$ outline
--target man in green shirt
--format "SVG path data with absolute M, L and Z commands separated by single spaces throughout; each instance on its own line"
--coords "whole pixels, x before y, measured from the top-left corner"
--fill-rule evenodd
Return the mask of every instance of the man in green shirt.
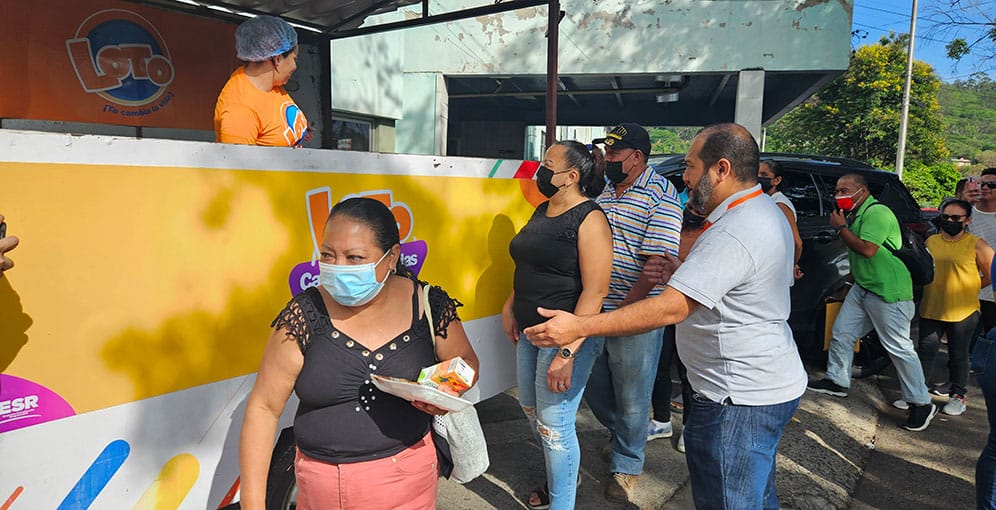
M 848 174 L 839 178 L 836 185 L 837 209 L 830 214 L 830 224 L 848 248 L 850 267 L 855 284 L 848 293 L 833 325 L 827 371 L 824 379 L 809 382 L 808 390 L 845 398 L 850 384 L 854 342 L 874 328 L 883 346 L 889 354 L 897 371 L 902 397 L 911 406 L 905 428 L 914 431 L 924 430 L 938 410 L 929 397 L 920 363 L 910 336 L 910 324 L 915 311 L 911 276 L 905 266 L 887 247 L 900 247 L 903 241 L 898 220 L 889 208 L 883 205 L 874 206 L 877 202 L 869 193 L 867 183 L 860 174 Z

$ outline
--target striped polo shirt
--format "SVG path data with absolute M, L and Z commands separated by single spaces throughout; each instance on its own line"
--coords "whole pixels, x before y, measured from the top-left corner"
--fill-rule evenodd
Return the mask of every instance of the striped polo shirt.
M 604 301 L 605 311 L 616 309 L 636 282 L 648 257 L 652 255 L 677 254 L 682 218 L 680 203 L 674 186 L 648 166 L 637 180 L 617 198 L 613 184 L 608 183 L 596 200 L 607 216 L 612 232 L 614 256 L 609 292 Z M 657 295 L 663 290 L 664 285 L 657 285 L 647 296 Z

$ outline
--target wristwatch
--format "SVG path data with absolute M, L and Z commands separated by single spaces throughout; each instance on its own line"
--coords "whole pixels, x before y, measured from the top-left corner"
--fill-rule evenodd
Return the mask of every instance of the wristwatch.
M 576 357 L 576 353 L 572 351 L 569 347 L 564 347 L 560 349 L 559 353 L 562 358 L 567 359 L 572 359 Z

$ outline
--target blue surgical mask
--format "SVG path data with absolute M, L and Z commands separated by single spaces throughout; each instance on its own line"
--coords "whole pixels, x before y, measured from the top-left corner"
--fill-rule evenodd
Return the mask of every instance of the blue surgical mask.
M 328 264 L 319 262 L 320 274 L 320 283 L 336 302 L 344 306 L 352 307 L 365 305 L 375 298 L 383 288 L 390 273 L 385 277 L 384 281 L 377 281 L 375 268 L 390 252 L 386 252 L 377 262 L 357 265 L 346 265 Z

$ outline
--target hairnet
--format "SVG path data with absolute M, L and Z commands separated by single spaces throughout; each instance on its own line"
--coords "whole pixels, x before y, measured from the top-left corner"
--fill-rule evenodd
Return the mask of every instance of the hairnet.
M 235 33 L 237 56 L 240 60 L 252 62 L 263 61 L 286 52 L 297 46 L 297 32 L 285 21 L 274 16 L 261 15 L 246 21 L 238 26 Z

